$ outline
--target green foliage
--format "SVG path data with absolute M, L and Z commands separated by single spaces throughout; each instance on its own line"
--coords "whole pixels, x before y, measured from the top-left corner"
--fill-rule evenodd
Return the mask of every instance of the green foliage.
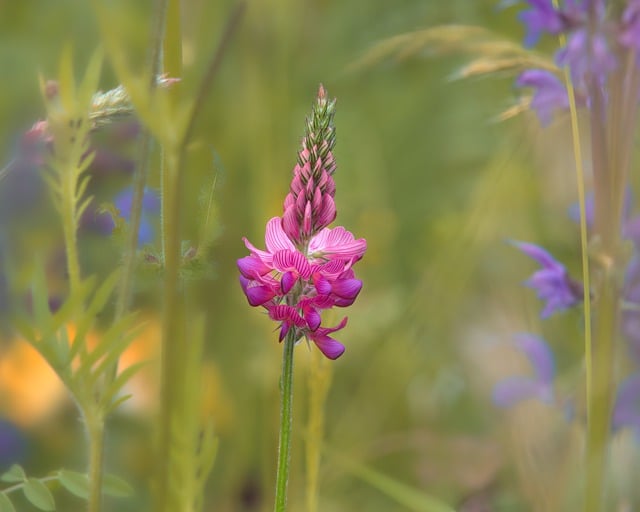
M 49 476 L 41 478 L 28 477 L 22 467 L 18 465 L 14 465 L 0 476 L 0 481 L 15 484 L 0 490 L 0 512 L 16 511 L 9 495 L 21 490 L 23 495 L 35 508 L 45 511 L 52 511 L 56 510 L 54 498 L 49 486 L 57 482 L 70 493 L 82 499 L 88 499 L 90 494 L 90 482 L 87 474 L 61 469 L 54 472 Z M 129 484 L 120 478 L 112 474 L 107 474 L 104 479 L 103 486 L 103 492 L 108 495 L 122 498 L 133 495 L 133 490 Z

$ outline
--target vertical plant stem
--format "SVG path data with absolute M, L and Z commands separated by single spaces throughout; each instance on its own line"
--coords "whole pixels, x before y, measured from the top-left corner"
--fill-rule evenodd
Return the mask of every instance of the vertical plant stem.
M 104 422 L 102 418 L 98 417 L 89 418 L 85 417 L 86 422 L 89 446 L 89 489 L 88 512 L 100 512 L 102 505 L 102 489 L 104 457 Z
M 64 192 L 64 211 L 62 215 L 63 227 L 67 265 L 67 270 L 69 278 L 69 285 L 70 293 L 73 294 L 77 289 L 80 282 L 80 267 L 77 249 L 77 239 L 76 234 L 77 230 L 76 217 L 76 207 L 75 192 L 77 185 L 77 180 L 73 177 L 66 177 L 63 186 L 66 190 Z M 66 175 L 70 175 L 74 174 L 74 170 L 69 169 Z
M 609 267 L 601 293 L 598 310 L 598 318 L 594 351 L 594 360 L 591 391 L 587 398 L 590 412 L 587 431 L 587 475 L 585 493 L 585 510 L 589 512 L 598 512 L 602 510 L 605 484 L 609 434 L 614 392 L 613 386 L 614 376 L 615 345 L 618 321 L 618 300 L 619 294 L 616 277 Z
M 290 455 L 292 424 L 293 378 L 293 369 L 294 363 L 293 359 L 295 340 L 295 330 L 291 329 L 285 338 L 283 350 L 282 371 L 280 384 L 281 398 L 281 406 L 279 439 L 276 482 L 275 512 L 282 512 L 286 511 L 287 492 L 290 464 Z
M 318 512 L 318 485 L 321 451 L 324 434 L 324 409 L 327 395 L 331 381 L 331 367 L 327 359 L 320 355 L 319 351 L 313 350 L 311 354 L 311 366 L 308 371 L 309 416 L 305 440 L 306 450 L 306 494 L 307 512 Z
M 175 496 L 176 483 L 172 477 L 176 468 L 174 440 L 172 429 L 179 407 L 179 389 L 181 389 L 182 363 L 181 351 L 179 345 L 182 315 L 179 287 L 180 247 L 180 213 L 182 150 L 168 141 L 160 141 L 163 143 L 161 169 L 162 252 L 164 267 L 163 298 L 163 315 L 161 355 L 161 407 L 159 444 L 157 490 L 155 511 L 175 512 L 179 497 Z M 182 52 L 180 0 L 167 0 L 163 49 L 163 70 L 169 77 L 182 77 Z M 180 90 L 176 83 L 168 92 L 173 114 L 177 111 Z

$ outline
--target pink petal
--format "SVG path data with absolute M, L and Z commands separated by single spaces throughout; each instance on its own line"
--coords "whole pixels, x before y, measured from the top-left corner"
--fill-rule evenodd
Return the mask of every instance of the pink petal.
M 335 294 L 344 299 L 348 299 L 353 300 L 357 297 L 362 287 L 362 281 L 355 279 L 339 279 L 334 281 L 332 285 L 332 290 Z
M 312 269 L 307 260 L 301 253 L 297 251 L 284 250 L 276 252 L 273 256 L 273 264 L 275 269 L 281 272 L 295 270 L 297 274 L 306 279 L 310 278 Z
M 282 219 L 279 217 L 274 217 L 268 221 L 266 228 L 265 241 L 268 252 L 272 255 L 278 251 L 283 250 L 288 250 L 295 251 L 296 249 L 294 245 L 285 232 L 282 226 Z
M 334 360 L 341 356 L 345 352 L 345 347 L 341 343 L 334 339 L 325 335 L 324 337 L 313 339 L 314 343 L 327 358 Z
M 365 239 L 361 239 L 355 240 L 353 235 L 343 227 L 340 226 L 332 229 L 326 228 L 322 230 L 309 241 L 309 253 L 314 255 L 317 253 L 328 259 L 334 259 L 338 258 L 347 259 L 360 259 L 366 250 L 367 246 Z
M 254 255 L 250 255 L 237 260 L 237 265 L 242 275 L 248 278 L 254 278 L 258 276 L 261 276 L 269 272 L 270 272 L 271 268 L 265 264 L 260 258 Z

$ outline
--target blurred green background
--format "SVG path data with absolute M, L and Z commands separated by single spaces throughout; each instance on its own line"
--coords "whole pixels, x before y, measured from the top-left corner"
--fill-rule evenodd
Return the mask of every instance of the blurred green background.
M 539 302 L 520 284 L 534 266 L 504 242 L 511 238 L 550 244 L 574 272 L 577 268 L 577 231 L 564 214 L 576 193 L 562 124 L 542 134 L 531 115 L 501 123 L 494 120 L 515 98 L 510 76 L 457 81 L 449 79 L 468 57 L 425 50 L 406 58 L 388 58 L 366 68 L 353 67 L 377 42 L 395 35 L 442 24 L 482 25 L 518 42 L 523 34 L 512 9 L 499 10 L 493 0 L 263 0 L 250 2 L 204 108 L 190 152 L 185 205 L 185 239 L 195 239 L 201 218 L 195 201 L 215 172 L 220 234 L 209 255 L 216 275 L 197 284 L 207 314 L 207 365 L 211 365 L 213 392 L 207 408 L 218 425 L 220 451 L 210 480 L 206 510 L 231 511 L 270 510 L 277 438 L 280 351 L 274 327 L 262 312 L 248 306 L 238 284 L 235 260 L 245 255 L 243 235 L 262 248 L 266 220 L 280 214 L 307 116 L 320 81 L 337 100 L 337 224 L 368 240 L 368 252 L 355 271 L 365 284 L 358 300 L 348 311 L 349 325 L 339 334 L 348 351 L 332 365 L 333 379 L 326 408 L 326 446 L 320 474 L 320 511 L 407 511 L 387 493 L 354 475 L 332 452 L 447 501 L 459 511 L 545 509 L 537 490 L 560 484 L 556 472 L 541 474 L 556 454 L 528 457 L 531 411 L 499 412 L 490 404 L 491 386 L 499 377 L 527 371 L 526 363 L 507 346 L 512 332 L 529 331 L 571 338 L 579 329 L 579 316 L 570 314 L 539 326 Z M 54 77 L 64 44 L 72 44 L 78 76 L 99 42 L 99 30 L 90 1 L 0 0 L 0 161 L 8 163 L 18 150 L 21 135 L 44 114 L 37 76 Z M 129 476 L 141 493 L 136 499 L 114 503 L 113 510 L 139 510 L 150 468 L 149 405 L 136 409 L 135 403 L 113 419 L 109 466 Z M 81 469 L 84 456 L 72 407 L 22 425 L 30 444 L 26 464 L 40 474 L 61 465 Z M 216 43 L 233 2 L 184 1 L 185 89 L 193 90 Z M 4 215 L 3 244 L 13 262 L 35 251 L 53 255 L 58 231 L 44 193 Z M 306 377 L 313 359 L 304 343 L 297 348 L 291 510 L 304 510 L 303 436 L 307 405 Z M 119 30 L 133 62 L 143 62 L 148 38 L 151 2 L 110 2 L 121 13 Z M 105 240 L 87 235 L 83 242 L 85 273 L 116 266 L 118 255 Z M 128 173 L 120 171 L 94 180 L 94 193 L 105 201 L 127 184 Z M 159 306 L 151 293 L 140 293 L 139 306 L 157 323 Z M 572 359 L 581 350 L 579 340 L 559 346 L 560 362 Z M 131 157 L 134 148 L 105 136 L 115 153 Z M 104 90 L 118 85 L 107 62 L 101 79 Z M 548 410 L 534 412 L 539 422 L 559 420 Z M 158 184 L 157 169 L 152 169 L 151 185 Z

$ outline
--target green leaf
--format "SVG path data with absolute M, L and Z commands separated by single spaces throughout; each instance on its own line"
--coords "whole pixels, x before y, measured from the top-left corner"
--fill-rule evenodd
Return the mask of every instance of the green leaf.
M 403 483 L 373 469 L 332 453 L 335 459 L 339 460 L 341 464 L 353 474 L 362 480 L 413 512 L 455 512 L 454 509 L 442 501 L 420 490 Z
M 141 361 L 143 362 L 136 363 L 128 367 L 120 373 L 117 377 L 104 392 L 102 399 L 104 406 L 112 410 L 113 406 L 112 402 L 121 389 L 131 378 L 135 374 L 144 366 L 148 364 L 148 361 Z M 115 401 L 120 403 L 120 397 Z
M 55 503 L 51 492 L 43 482 L 34 478 L 30 478 L 26 480 L 22 489 L 25 496 L 33 505 L 41 510 L 48 511 L 55 511 Z
M 9 483 L 13 483 L 22 482 L 26 480 L 26 475 L 23 469 L 20 465 L 15 464 L 10 467 L 11 468 L 0 476 L 0 481 Z
M 7 495 L 3 493 L 0 493 L 0 512 L 16 512 L 16 510 L 11 501 Z
M 127 497 L 133 495 L 133 489 L 127 482 L 120 478 L 112 474 L 105 474 L 103 482 L 103 492 L 108 495 L 116 497 Z
M 84 499 L 88 499 L 90 492 L 90 486 L 88 477 L 86 474 L 67 470 L 59 470 L 57 475 L 59 481 L 63 487 L 73 494 Z

